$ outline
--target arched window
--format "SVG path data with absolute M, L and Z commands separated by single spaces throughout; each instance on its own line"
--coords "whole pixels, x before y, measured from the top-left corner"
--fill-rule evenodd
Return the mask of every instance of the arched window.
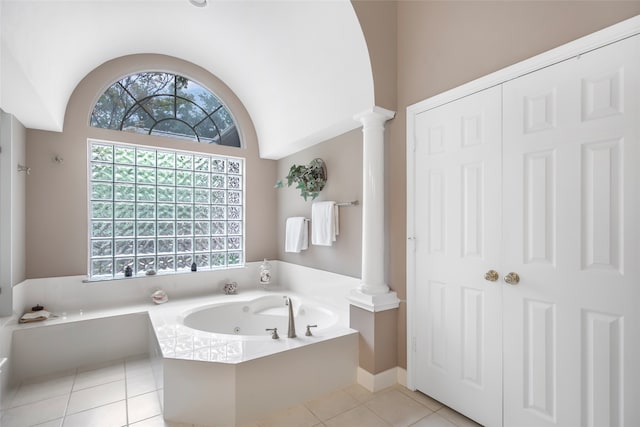
M 234 121 L 229 111 L 217 97 L 204 87 L 182 76 L 161 72 L 143 72 L 125 77 L 108 88 L 98 100 L 91 114 L 90 125 L 95 127 L 170 137 L 211 144 L 240 147 L 240 138 Z

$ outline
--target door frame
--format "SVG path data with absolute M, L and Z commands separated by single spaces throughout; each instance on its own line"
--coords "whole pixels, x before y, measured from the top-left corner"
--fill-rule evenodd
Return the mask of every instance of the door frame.
M 416 302 L 415 251 L 416 238 L 415 233 L 415 173 L 416 169 L 415 158 L 415 118 L 419 113 L 424 112 L 488 88 L 499 85 L 522 76 L 630 37 L 640 34 L 640 15 L 631 18 L 538 55 L 495 72 L 435 96 L 411 105 L 407 107 L 406 176 L 407 191 L 406 270 L 407 319 L 407 389 L 416 390 L 415 384 L 416 364 L 415 356 L 416 340 L 414 319 L 417 306 Z

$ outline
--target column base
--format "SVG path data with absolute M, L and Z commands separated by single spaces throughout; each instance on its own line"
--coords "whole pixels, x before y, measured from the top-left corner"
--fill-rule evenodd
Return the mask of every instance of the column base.
M 371 312 L 378 312 L 398 308 L 400 303 L 396 292 L 392 291 L 382 294 L 371 295 L 363 293 L 359 288 L 355 290 L 352 290 L 348 298 L 351 304 L 358 307 Z

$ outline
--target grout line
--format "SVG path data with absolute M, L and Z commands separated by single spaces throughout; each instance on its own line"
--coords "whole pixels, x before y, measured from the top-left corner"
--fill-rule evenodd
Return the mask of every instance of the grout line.
M 63 420 L 62 424 L 63 426 L 66 419 L 68 410 L 68 409 L 70 402 L 71 396 L 73 392 L 78 372 L 78 371 L 77 367 L 74 371 L 74 375 L 66 405 L 65 404 L 65 409 L 63 413 Z
M 126 426 L 129 426 L 129 416 L 128 412 L 129 400 L 128 379 L 127 372 L 127 362 L 126 357 L 123 362 L 125 387 L 125 414 Z

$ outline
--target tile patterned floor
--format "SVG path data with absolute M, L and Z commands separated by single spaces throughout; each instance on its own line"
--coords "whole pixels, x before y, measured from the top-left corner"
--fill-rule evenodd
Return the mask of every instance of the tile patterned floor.
M 156 388 L 149 360 L 143 356 L 69 371 L 25 382 L 10 395 L 1 413 L 0 426 L 8 427 L 196 427 L 189 424 L 172 423 L 163 421 L 161 405 L 162 391 Z M 357 384 L 277 413 L 243 427 L 474 427 L 479 425 L 425 395 L 397 386 L 375 393 L 370 392 Z

